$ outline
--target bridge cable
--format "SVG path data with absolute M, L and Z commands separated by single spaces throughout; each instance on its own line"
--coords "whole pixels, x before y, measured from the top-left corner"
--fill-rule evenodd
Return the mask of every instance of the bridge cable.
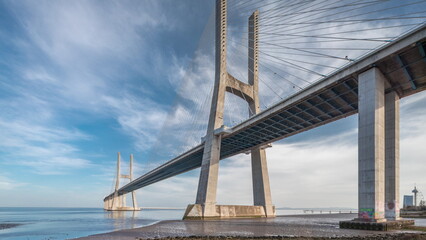
M 262 83 L 264 84 L 277 96 L 282 99 L 282 97 L 271 87 L 258 75 L 258 78 L 260 82 L 264 82 Z M 253 75 L 254 73 L 251 69 L 248 69 Z M 247 57 L 249 56 L 245 56 L 241 53 L 240 53 L 242 56 Z M 252 58 L 249 59 L 253 60 Z M 235 45 L 234 47 L 236 48 Z
M 269 70 L 273 73 L 278 75 L 284 80 L 290 83 L 291 85 L 296 86 L 301 89 L 303 89 L 300 86 L 284 77 L 276 73 L 277 72 L 273 70 L 266 66 L 267 65 L 262 62 L 264 61 L 259 61 L 258 64 L 263 67 Z M 239 52 L 240 55 L 244 57 L 248 57 L 251 60 L 253 60 L 253 58 L 246 56 L 241 52 Z M 300 80 L 305 81 L 310 84 L 311 83 L 301 78 L 300 79 Z M 241 45 L 247 49 L 250 47 L 243 45 Z M 288 73 L 285 74 L 290 74 L 288 75 L 293 76 L 292 74 Z M 263 55 L 261 54 L 259 54 L 259 57 Z M 297 78 L 298 77 L 294 75 L 294 77 L 295 77 Z M 239 50 L 241 49 L 235 48 Z M 277 86 L 281 88 L 279 85 Z
M 306 13 L 310 13 L 313 11 L 321 11 L 321 12 L 310 14 L 309 17 L 312 17 L 321 14 L 321 13 L 327 11 L 325 10 L 321 10 L 315 9 L 308 11 L 304 12 L 296 11 L 298 12 L 293 12 L 289 11 L 283 12 L 278 15 L 268 16 L 261 16 L 261 25 L 267 24 L 271 22 L 275 19 L 277 19 L 281 21 L 285 21 L 290 22 L 301 19 L 303 19 L 306 17 L 302 17 L 298 18 L 297 17 L 302 15 L 306 15 Z M 366 2 L 362 0 L 358 0 L 351 3 L 354 4 L 361 2 L 360 4 L 362 5 L 366 5 L 367 3 L 367 6 L 362 6 L 357 8 L 353 8 L 348 10 L 344 10 L 334 14 L 338 14 L 352 11 L 370 6 L 378 4 L 383 1 L 382 0 L 378 0 L 374 1 Z M 323 5 L 322 7 L 328 7 L 339 3 L 338 1 Z M 344 5 L 342 6 L 335 6 L 330 8 L 330 9 L 335 10 L 341 7 L 347 7 Z M 301 9 L 304 10 L 308 10 L 306 9 Z
M 347 16 L 342 17 L 329 20 L 330 21 L 334 21 L 356 17 L 367 15 L 374 13 L 382 12 L 387 10 L 391 10 L 407 6 L 415 5 L 420 3 L 424 3 L 424 0 L 423 1 L 419 1 L 412 3 L 404 4 L 392 7 L 381 9 L 371 11 L 364 13 Z M 313 19 L 309 19 L 308 22 L 304 22 L 309 26 L 305 26 L 296 28 L 291 28 L 289 29 L 285 28 L 281 28 L 282 29 L 286 29 L 286 31 L 290 31 L 291 30 L 304 28 L 312 26 L 315 23 L 310 23 L 309 21 L 335 16 L 338 14 L 344 13 L 349 11 L 349 10 L 331 14 L 324 16 L 318 17 Z M 371 4 L 360 8 L 362 8 L 368 7 L 376 4 Z M 287 24 L 294 24 L 294 21 L 289 21 L 291 22 L 287 22 Z M 276 31 L 281 29 L 280 28 L 279 27 Z M 351 9 L 350 11 L 353 11 L 354 9 Z M 360 9 L 358 8 L 354 8 L 356 9 Z

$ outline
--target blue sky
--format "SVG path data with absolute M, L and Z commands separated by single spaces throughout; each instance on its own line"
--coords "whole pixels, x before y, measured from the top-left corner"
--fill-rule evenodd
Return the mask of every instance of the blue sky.
M 173 0 L 151 1 L 14 1 L 0 0 L 0 206 L 38 206 L 101 207 L 103 197 L 110 193 L 115 169 L 116 153 L 121 151 L 123 159 L 127 160 L 130 153 L 134 153 L 136 164 L 135 175 L 138 176 L 196 144 L 203 135 L 207 121 L 214 72 L 213 57 L 213 1 L 186 0 L 177 2 Z M 357 115 L 345 119 L 278 142 L 267 150 L 274 203 L 278 206 L 295 207 L 357 207 Z M 408 194 L 415 182 L 421 190 L 426 191 L 425 165 L 422 156 L 426 156 L 426 129 L 424 125 L 426 94 L 422 93 L 401 100 L 401 194 Z M 195 200 L 199 169 L 153 185 L 138 191 L 139 204 L 143 206 L 166 206 L 183 207 Z M 248 155 L 240 155 L 221 162 L 218 196 L 218 203 L 250 204 L 251 200 L 250 160 Z M 239 99 L 227 95 L 225 123 L 230 126 L 242 120 L 247 111 Z M 266 87 L 261 85 L 262 99 L 267 106 L 278 100 Z M 230 59 L 230 71 L 239 76 L 238 55 L 229 54 L 235 59 Z M 171 194 L 176 201 L 169 202 Z

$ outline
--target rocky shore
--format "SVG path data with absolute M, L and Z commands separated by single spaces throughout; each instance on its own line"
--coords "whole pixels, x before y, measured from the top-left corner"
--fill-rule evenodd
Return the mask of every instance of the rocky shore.
M 400 234 L 395 234 L 373 235 L 369 236 L 349 237 L 305 237 L 283 236 L 257 237 L 232 236 L 222 237 L 200 236 L 181 237 L 161 238 L 155 240 L 207 240 L 205 239 L 212 240 L 277 240 L 282 239 L 287 240 L 285 239 L 296 240 L 334 240 L 332 239 L 339 240 L 426 240 L 426 233 L 421 234 L 415 233 L 398 233 Z M 138 238 L 135 240 L 146 240 L 146 238 Z
M 11 228 L 16 227 L 22 224 L 8 223 L 0 223 L 0 230 Z

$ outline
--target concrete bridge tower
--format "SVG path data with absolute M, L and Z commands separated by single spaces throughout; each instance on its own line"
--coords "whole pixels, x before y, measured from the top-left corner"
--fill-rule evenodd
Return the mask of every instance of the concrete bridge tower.
M 223 125 L 224 104 L 225 98 L 225 91 L 236 95 L 248 102 L 250 115 L 257 114 L 260 110 L 258 92 L 258 20 L 259 12 L 257 11 L 252 14 L 249 19 L 248 30 L 249 34 L 248 61 L 248 84 L 238 80 L 227 71 L 227 0 L 217 0 L 216 5 L 216 10 L 215 79 L 213 96 L 206 138 L 205 139 L 196 203 L 189 205 L 185 214 L 184 218 L 219 218 L 242 217 L 275 217 L 275 209 L 272 203 L 266 159 L 265 148 L 258 148 L 251 150 L 253 191 L 254 202 L 254 206 L 244 206 L 216 205 L 216 197 L 220 154 L 221 138 L 227 131 L 227 127 Z
M 110 211 L 137 211 L 141 210 L 137 206 L 136 196 L 134 191 L 131 192 L 132 196 L 132 200 L 133 206 L 131 207 L 125 206 L 126 204 L 126 196 L 125 194 L 121 195 L 118 194 L 118 190 L 120 186 L 120 180 L 121 178 L 128 179 L 131 181 L 129 182 L 133 181 L 133 154 L 130 155 L 129 170 L 129 174 L 127 175 L 122 175 L 120 171 L 120 167 L 121 157 L 120 152 L 118 152 L 117 157 L 117 170 L 116 179 L 115 190 L 112 196 L 104 199 L 104 209 Z

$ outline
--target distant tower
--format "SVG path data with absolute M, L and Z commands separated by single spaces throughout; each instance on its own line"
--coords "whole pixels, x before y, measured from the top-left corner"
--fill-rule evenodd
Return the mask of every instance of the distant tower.
M 126 198 L 124 194 L 119 196 L 118 192 L 120 185 L 120 180 L 121 178 L 128 179 L 131 181 L 133 180 L 133 154 L 130 155 L 129 171 L 129 175 L 124 175 L 120 173 L 120 165 L 121 159 L 120 152 L 118 152 L 117 157 L 117 171 L 115 189 L 114 193 L 111 196 L 104 199 L 104 208 L 105 210 L 114 211 L 137 211 L 141 209 L 137 207 L 136 197 L 134 191 L 131 192 L 132 196 L 132 200 L 133 206 L 131 207 L 124 206 L 126 205 Z
M 414 193 L 414 205 L 416 208 L 417 204 L 417 197 L 418 191 L 416 187 L 415 185 L 414 190 L 412 190 L 412 193 Z

